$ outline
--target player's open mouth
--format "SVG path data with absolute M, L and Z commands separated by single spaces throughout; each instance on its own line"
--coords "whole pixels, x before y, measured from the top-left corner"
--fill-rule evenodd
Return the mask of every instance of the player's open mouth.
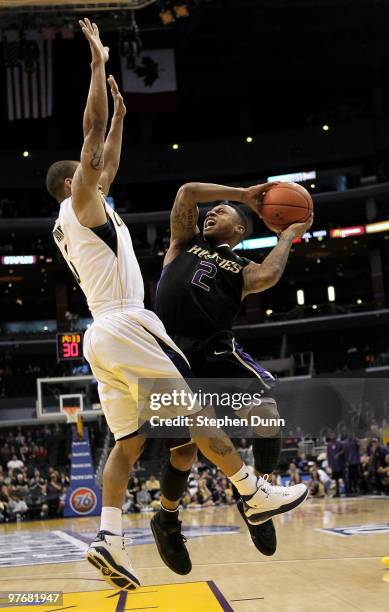
M 205 229 L 207 229 L 216 225 L 216 221 L 213 219 L 207 219 L 205 222 Z

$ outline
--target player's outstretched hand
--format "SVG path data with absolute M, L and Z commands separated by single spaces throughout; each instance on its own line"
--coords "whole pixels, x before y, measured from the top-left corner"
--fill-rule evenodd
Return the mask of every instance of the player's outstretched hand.
M 119 119 L 121 119 L 125 116 L 126 112 L 126 107 L 124 103 L 123 98 L 120 92 L 117 84 L 115 78 L 110 74 L 107 80 L 109 84 L 114 104 L 114 116 Z
M 243 197 L 242 202 L 248 206 L 260 217 L 260 206 L 263 198 L 267 191 L 268 191 L 280 182 L 272 182 L 257 185 L 243 189 Z
M 92 62 L 99 63 L 106 63 L 109 58 L 109 48 L 103 45 L 100 39 L 99 31 L 97 26 L 95 23 L 91 23 L 88 17 L 78 21 L 82 30 L 90 45 L 92 56 Z
M 302 223 L 294 223 L 287 227 L 286 229 L 279 233 L 279 236 L 288 236 L 290 235 L 293 239 L 302 237 L 311 227 L 313 223 L 314 216 L 312 212 L 310 216 L 306 222 Z

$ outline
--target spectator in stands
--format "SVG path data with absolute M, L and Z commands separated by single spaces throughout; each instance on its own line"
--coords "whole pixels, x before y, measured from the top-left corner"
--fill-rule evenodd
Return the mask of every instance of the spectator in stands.
M 28 482 L 23 473 L 17 473 L 16 476 L 12 484 L 14 488 L 15 493 L 19 498 L 24 500 L 27 496 L 29 491 L 28 486 Z
M 343 443 L 345 463 L 346 467 L 346 495 L 348 496 L 355 495 L 360 493 L 361 468 L 360 449 L 360 445 L 354 434 L 350 434 Z
M 316 466 L 315 466 L 310 469 L 310 478 L 307 484 L 309 491 L 310 495 L 314 497 L 324 497 L 325 493 L 324 483 L 323 482 L 318 470 Z
M 378 471 L 380 467 L 385 467 L 386 463 L 385 459 L 387 452 L 386 448 L 380 444 L 378 438 L 372 438 L 367 447 L 366 451 L 369 458 L 368 469 L 370 484 L 370 488 L 373 493 L 380 494 L 382 489 L 381 478 Z
M 388 453 L 385 457 L 385 465 L 378 468 L 378 474 L 380 479 L 381 489 L 385 495 L 389 495 L 389 455 Z
M 156 499 L 159 495 L 160 491 L 160 481 L 156 479 L 155 475 L 152 474 L 146 482 L 146 488 L 149 492 L 152 500 Z
M 124 503 L 123 501 L 122 510 L 123 514 L 130 513 L 135 511 L 134 496 L 128 489 L 126 489 L 125 494 Z
M 335 481 L 335 485 L 336 489 L 334 497 L 340 497 L 340 481 L 345 479 L 344 473 L 345 467 L 345 459 L 343 443 L 339 440 L 336 439 L 336 434 L 332 433 L 327 444 L 327 458 L 329 467 L 332 473 L 332 477 Z
M 18 459 L 17 455 L 14 453 L 11 458 L 8 462 L 7 465 L 8 469 L 12 469 L 12 470 L 16 469 L 20 469 L 24 467 L 24 464 L 22 460 L 20 459 Z
M 300 471 L 297 466 L 295 462 L 291 462 L 289 466 L 288 475 L 289 475 L 289 479 L 288 486 L 290 486 L 301 483 L 301 480 Z
M 299 439 L 294 435 L 293 431 L 288 431 L 288 436 L 284 438 L 283 442 L 283 446 L 286 448 L 297 448 Z
M 60 515 L 61 508 L 60 505 L 60 496 L 62 492 L 62 487 L 59 480 L 57 473 L 51 473 L 47 485 L 47 497 L 46 502 L 49 507 L 49 512 L 58 516 Z
M 205 478 L 199 478 L 198 485 L 197 503 L 198 503 L 205 507 L 214 505 L 212 494 L 208 487 Z
M 253 466 L 254 462 L 252 451 L 252 447 L 251 444 L 245 439 L 243 438 L 238 440 L 237 450 L 245 464 Z
M 152 501 L 151 496 L 148 490 L 147 491 L 146 483 L 142 483 L 140 491 L 137 494 L 136 500 L 136 504 L 139 510 L 141 511 L 145 511 L 149 509 Z
M 304 452 L 300 452 L 298 457 L 297 464 L 297 466 L 300 472 L 303 472 L 308 473 L 309 471 L 309 463 Z
M 316 463 L 314 463 L 312 469 L 316 470 L 322 484 L 323 484 L 325 495 L 329 495 L 331 487 L 331 479 L 326 470 L 323 468 L 318 467 Z
M 6 521 L 6 506 L 4 502 L 0 501 L 0 523 L 2 523 Z
M 10 518 L 12 520 L 20 521 L 24 519 L 28 510 L 28 507 L 25 501 L 20 499 L 19 495 L 13 494 L 8 504 L 7 510 Z
M 234 504 L 234 499 L 233 492 L 231 484 L 227 478 L 223 477 L 216 481 L 216 490 L 218 494 L 218 498 L 220 503 L 227 504 Z
M 0 502 L 2 505 L 5 518 L 7 518 L 8 514 L 7 510 L 8 504 L 10 500 L 7 486 L 5 484 L 1 484 L 0 487 Z
M 70 479 L 67 474 L 63 471 L 61 471 L 59 477 L 59 481 L 63 487 L 68 487 L 70 483 Z
M 25 464 L 28 460 L 29 454 L 30 453 L 30 449 L 24 441 L 19 448 L 19 453 L 22 460 Z

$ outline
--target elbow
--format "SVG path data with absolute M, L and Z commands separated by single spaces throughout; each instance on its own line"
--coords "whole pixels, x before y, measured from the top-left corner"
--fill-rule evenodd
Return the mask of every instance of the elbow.
M 89 118 L 89 122 L 87 128 L 87 135 L 93 134 L 97 135 L 101 135 L 101 134 L 105 135 L 107 125 L 107 121 L 104 121 L 104 119 L 98 116 L 93 116 Z
M 188 183 L 186 183 L 182 185 L 179 189 L 178 193 L 179 197 L 183 200 L 190 200 L 195 198 L 197 194 L 198 190 L 198 183 L 192 182 Z
M 257 280 L 257 291 L 260 292 L 268 289 L 272 287 L 278 283 L 282 275 L 277 272 L 279 271 L 273 271 L 271 272 L 267 272 L 260 274 Z
M 197 195 L 198 195 L 197 183 L 186 183 L 180 187 L 178 191 L 177 196 L 181 203 L 185 205 L 192 206 L 198 201 Z

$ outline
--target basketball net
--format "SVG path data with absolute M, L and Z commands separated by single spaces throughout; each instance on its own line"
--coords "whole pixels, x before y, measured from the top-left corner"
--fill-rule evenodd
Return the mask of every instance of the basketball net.
M 66 415 L 67 423 L 72 424 L 76 424 L 77 432 L 79 440 L 83 440 L 84 436 L 83 425 L 82 419 L 80 414 L 79 414 L 81 410 L 80 406 L 64 406 L 63 411 Z

